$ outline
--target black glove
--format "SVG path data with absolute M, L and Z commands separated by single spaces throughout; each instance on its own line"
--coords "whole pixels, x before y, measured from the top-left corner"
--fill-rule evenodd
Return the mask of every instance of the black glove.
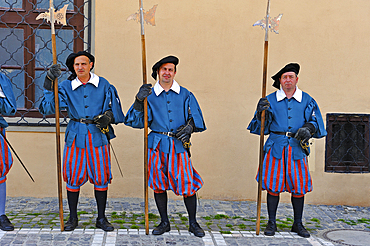
M 108 110 L 102 114 L 94 117 L 93 119 L 96 124 L 96 128 L 97 126 L 103 133 L 107 133 L 109 130 L 108 125 L 114 121 L 114 117 L 112 111 Z
M 261 113 L 263 110 L 267 110 L 270 106 L 270 104 L 266 97 L 262 98 L 261 97 L 257 105 L 257 112 Z
M 44 81 L 44 85 L 43 86 L 46 90 L 53 91 L 54 83 L 53 83 L 55 79 L 59 77 L 61 74 L 61 65 L 59 64 L 54 64 L 56 65 L 52 65 L 48 71 Z
M 144 112 L 144 106 L 143 108 L 144 103 L 143 102 L 145 98 L 149 96 L 152 92 L 152 84 L 144 84 L 140 87 L 139 91 L 135 97 L 135 101 L 133 107 L 134 109 L 142 112 L 143 110 Z
M 270 106 L 270 104 L 266 97 L 262 98 L 261 97 L 257 105 L 257 119 L 260 120 L 261 120 L 261 115 L 262 111 L 267 110 Z
M 308 141 L 312 136 L 315 132 L 315 128 L 313 124 L 309 123 L 305 123 L 301 128 L 300 127 L 294 137 L 295 138 L 299 141 L 303 141 L 301 142 L 304 143 L 304 144 L 308 142 Z
M 194 131 L 195 130 L 195 126 L 193 118 L 190 118 L 185 125 L 182 125 L 177 129 L 175 133 L 175 137 L 181 141 L 185 147 L 190 144 L 190 139 L 191 135 Z

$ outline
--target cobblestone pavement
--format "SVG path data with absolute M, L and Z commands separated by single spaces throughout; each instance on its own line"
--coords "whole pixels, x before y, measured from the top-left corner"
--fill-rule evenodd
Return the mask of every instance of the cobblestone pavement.
M 324 238 L 324 233 L 331 229 L 353 229 L 370 231 L 370 207 L 360 207 L 312 205 L 305 205 L 304 216 L 304 224 L 312 236 L 307 239 L 299 237 L 296 233 L 291 233 L 290 229 L 293 221 L 293 211 L 290 204 L 280 203 L 278 208 L 277 221 L 278 231 L 274 237 L 266 237 L 262 234 L 267 222 L 266 204 L 262 204 L 261 219 L 261 233 L 257 237 L 255 225 L 256 203 L 249 201 L 231 201 L 199 200 L 197 212 L 197 219 L 202 228 L 206 231 L 206 236 L 200 239 L 188 233 L 188 221 L 185 207 L 182 200 L 169 200 L 168 210 L 171 223 L 171 231 L 160 236 L 145 235 L 144 218 L 144 206 L 143 199 L 133 198 L 108 199 L 106 213 L 108 220 L 115 226 L 116 230 L 108 233 L 95 228 L 96 212 L 96 204 L 94 198 L 80 198 L 78 207 L 79 225 L 74 232 L 60 232 L 57 198 L 36 198 L 20 197 L 14 198 L 8 197 L 6 211 L 9 218 L 16 228 L 13 232 L 0 232 L 0 245 L 121 245 L 236 245 L 283 245 L 287 246 L 306 245 L 312 245 L 316 246 L 323 245 L 338 245 Z M 154 200 L 149 199 L 149 224 L 150 232 L 160 221 Z M 65 222 L 69 213 L 67 202 L 64 200 L 64 216 Z

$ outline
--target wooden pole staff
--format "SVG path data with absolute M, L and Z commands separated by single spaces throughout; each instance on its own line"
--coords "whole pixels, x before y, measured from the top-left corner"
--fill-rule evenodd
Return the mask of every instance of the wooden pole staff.
M 58 190 L 59 211 L 60 227 L 61 231 L 64 231 L 63 205 L 62 194 L 62 186 L 61 163 L 61 154 L 60 137 L 59 108 L 58 84 L 58 79 L 56 78 L 54 82 L 55 107 L 55 116 L 56 134 L 56 138 L 57 168 Z M 53 14 L 51 14 L 52 46 L 53 60 L 53 64 L 57 64 L 56 42 L 54 24 L 54 19 Z M 50 13 L 54 13 L 53 2 L 53 0 L 50 0 Z
M 58 84 L 58 80 L 55 78 L 54 84 L 55 106 L 55 114 L 56 136 L 56 147 L 57 169 L 58 189 L 59 209 L 60 227 L 61 231 L 64 231 L 63 207 L 62 192 L 62 186 L 61 163 L 61 158 L 60 135 L 59 110 Z M 57 64 L 56 40 L 55 33 L 54 22 L 56 21 L 61 24 L 66 25 L 66 11 L 68 4 L 64 5 L 64 7 L 56 12 L 54 11 L 54 7 L 53 0 L 50 0 L 49 12 L 39 14 L 36 18 L 36 20 L 43 19 L 50 21 L 51 27 L 52 50 L 53 58 L 53 64 Z
M 141 34 L 142 56 L 142 64 L 143 80 L 143 84 L 147 84 L 146 61 L 145 37 L 144 20 L 148 24 L 155 26 L 155 12 L 158 5 L 155 5 L 148 11 L 144 13 L 143 6 L 143 1 L 139 0 L 139 5 L 140 9 L 139 13 L 135 13 L 131 15 L 127 18 L 127 21 L 131 20 L 140 21 L 141 27 Z M 145 97 L 144 102 L 144 188 L 145 210 L 145 224 L 146 234 L 149 235 L 149 229 L 148 206 L 148 117 L 147 100 Z
M 261 114 L 261 125 L 260 138 L 259 165 L 259 174 L 258 172 L 259 179 L 258 186 L 257 209 L 256 231 L 256 235 L 259 235 L 260 231 L 260 224 L 261 206 L 262 184 L 262 168 L 264 156 L 263 145 L 264 145 L 265 111 L 264 109 Z M 268 0 L 266 15 L 266 29 L 265 33 L 264 52 L 263 74 L 262 91 L 262 97 L 266 97 L 266 87 L 267 73 L 268 51 L 268 40 L 269 20 L 270 4 L 270 0 Z
M 148 109 L 147 98 L 145 98 L 144 101 L 144 189 L 145 211 L 145 227 L 146 235 L 150 234 L 149 233 L 149 229 L 148 206 Z M 144 20 L 143 5 L 143 1 L 139 0 L 140 8 L 140 12 L 141 34 L 142 56 L 142 64 L 143 80 L 143 84 L 147 84 L 146 63 L 146 58 L 145 39 Z

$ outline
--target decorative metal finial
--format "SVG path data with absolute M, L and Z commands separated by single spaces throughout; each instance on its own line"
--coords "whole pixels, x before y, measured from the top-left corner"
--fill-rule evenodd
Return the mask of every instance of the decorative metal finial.
M 63 8 L 62 8 L 57 11 L 53 11 L 50 9 L 49 8 L 49 12 L 41 13 L 36 17 L 36 20 L 43 19 L 44 19 L 47 21 L 51 22 L 51 20 L 53 20 L 59 23 L 59 24 L 66 25 L 66 12 L 68 5 L 67 3 Z M 50 13 L 53 13 L 53 19 L 50 15 Z
M 150 25 L 155 26 L 155 15 L 156 9 L 158 5 L 159 4 L 155 5 L 148 11 L 146 12 L 142 11 L 144 12 L 144 19 L 147 24 L 152 24 Z M 129 16 L 126 21 L 133 20 L 137 22 L 141 21 L 140 20 L 140 11 Z
M 284 14 L 279 14 L 278 16 L 272 19 L 270 18 L 272 17 L 268 17 L 269 21 L 268 20 L 269 25 L 268 27 L 270 31 L 272 31 L 276 33 L 277 34 L 279 34 L 279 29 L 278 31 L 280 21 L 283 15 Z M 253 24 L 253 26 L 261 26 L 262 29 L 266 29 L 266 16 L 264 19 L 260 20 Z

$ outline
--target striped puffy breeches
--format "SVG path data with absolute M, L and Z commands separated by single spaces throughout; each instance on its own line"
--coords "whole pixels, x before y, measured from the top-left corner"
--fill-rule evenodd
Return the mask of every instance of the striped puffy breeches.
M 262 189 L 275 196 L 282 192 L 286 191 L 292 194 L 293 197 L 300 197 L 313 190 L 312 182 L 308 167 L 307 157 L 303 158 L 304 159 L 293 160 L 292 155 L 292 150 L 291 145 L 283 149 L 282 159 L 277 159 L 271 155 L 271 148 L 265 155 L 263 163 L 262 172 Z M 257 182 L 259 179 L 257 171 Z
M 10 149 L 9 149 L 8 145 L 3 136 L 0 136 L 0 149 L 1 147 L 0 154 L 0 184 L 6 182 L 6 176 L 12 166 L 13 162 L 13 160 Z M 6 136 L 6 134 L 5 129 L 0 127 L 0 130 L 3 135 Z
M 108 184 L 111 183 L 112 176 L 111 172 L 110 153 L 109 144 L 97 147 L 94 147 L 92 141 L 92 136 L 90 132 L 87 133 L 85 143 L 85 148 L 77 148 L 74 140 L 71 147 L 65 146 L 63 160 L 63 178 L 66 183 L 67 190 L 74 192 L 79 191 L 81 186 L 87 182 L 87 180 L 94 184 L 94 190 L 105 191 L 108 189 Z
M 176 195 L 180 195 L 186 197 L 194 195 L 203 185 L 203 181 L 197 171 L 193 168 L 191 160 L 186 151 L 182 153 L 175 153 L 174 141 L 172 139 L 170 153 L 165 153 L 160 151 L 160 142 L 155 149 L 148 149 L 148 186 L 152 188 L 157 193 L 161 193 L 167 190 L 172 190 Z

